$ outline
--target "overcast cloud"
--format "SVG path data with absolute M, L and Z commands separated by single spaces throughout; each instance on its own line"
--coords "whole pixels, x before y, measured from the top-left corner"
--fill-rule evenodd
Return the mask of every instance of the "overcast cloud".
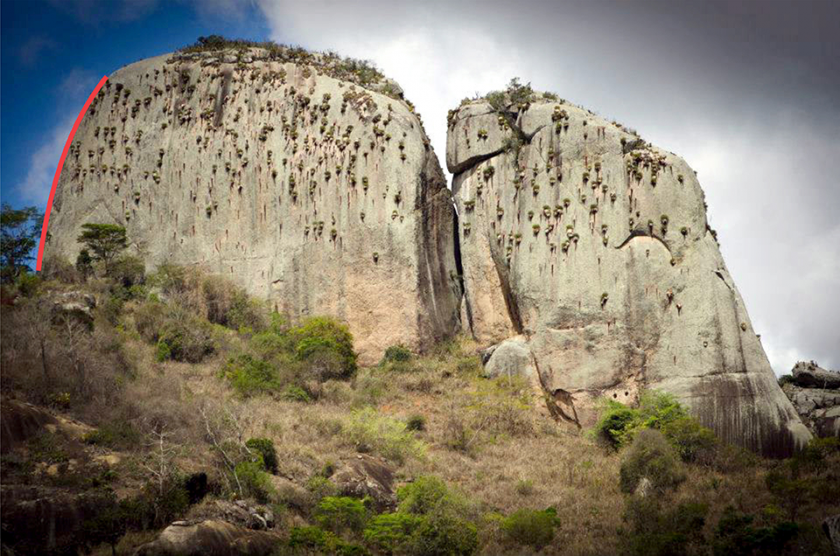
M 777 373 L 788 372 L 797 359 L 814 359 L 827 367 L 840 368 L 840 188 L 833 167 L 840 155 L 840 3 L 827 0 L 788 2 L 765 1 L 713 2 L 456 2 L 430 1 L 415 3 L 257 0 L 277 41 L 369 59 L 398 81 L 422 114 L 428 132 L 443 164 L 446 112 L 465 97 L 503 87 L 513 75 L 634 128 L 655 145 L 682 155 L 698 173 L 708 199 L 710 224 L 719 231 L 723 253 Z

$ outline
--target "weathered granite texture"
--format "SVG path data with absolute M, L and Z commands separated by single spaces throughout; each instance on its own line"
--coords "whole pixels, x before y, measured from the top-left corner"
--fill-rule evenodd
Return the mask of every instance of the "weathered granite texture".
M 75 240 L 83 223 L 115 223 L 126 226 L 132 249 L 152 268 L 164 262 L 194 265 L 229 278 L 291 315 L 330 314 L 348 322 L 363 364 L 377 361 L 385 348 L 398 342 L 419 350 L 458 330 L 460 287 L 455 275 L 453 207 L 444 177 L 418 117 L 396 84 L 335 56 L 315 55 L 296 50 L 254 50 L 186 53 L 153 57 L 127 66 L 112 74 L 80 125 L 57 187 L 47 252 L 75 259 L 80 249 Z
M 820 367 L 813 362 L 799 362 L 794 366 L 791 377 L 784 381 L 783 390 L 790 400 L 802 420 L 815 435 L 822 437 L 840 437 L 840 372 L 827 370 Z
M 643 386 L 673 393 L 704 423 L 726 439 L 768 455 L 784 456 L 811 437 L 780 388 L 719 250 L 715 235 L 707 223 L 704 196 L 694 172 L 681 158 L 645 143 L 634 133 L 577 106 L 536 93 L 528 102 L 496 102 L 495 108 L 484 99 L 468 102 L 450 113 L 446 156 L 459 216 L 459 243 L 466 302 L 464 325 L 482 345 L 493 345 L 515 335 L 524 335 L 547 393 L 562 393 L 571 405 L 567 413 L 586 426 L 594 420 L 593 401 L 601 395 L 632 403 Z

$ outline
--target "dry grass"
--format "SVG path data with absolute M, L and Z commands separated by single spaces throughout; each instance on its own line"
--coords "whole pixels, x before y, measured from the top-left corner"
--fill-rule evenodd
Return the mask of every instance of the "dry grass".
M 121 356 L 132 377 L 121 381 L 118 397 L 79 408 L 79 414 L 95 421 L 119 416 L 134 423 L 142 432 L 164 424 L 179 447 L 177 463 L 185 472 L 207 470 L 214 458 L 201 418 L 201 411 L 235 416 L 242 438 L 261 437 L 272 439 L 277 449 L 281 477 L 302 488 L 328 464 L 356 458 L 357 452 L 343 432 L 353 412 L 370 405 L 381 418 L 405 422 L 413 414 L 425 417 L 425 429 L 412 433 L 424 447 L 423 454 L 389 462 L 400 483 L 424 475 L 436 475 L 469 498 L 471 517 L 478 525 L 483 554 L 523 554 L 523 548 L 504 540 L 497 517 L 522 509 L 556 508 L 558 524 L 553 542 L 540 554 L 615 554 L 621 550 L 627 524 L 623 520 L 626 499 L 618 489 L 621 455 L 601 446 L 588 436 L 554 423 L 536 409 L 537 400 L 525 382 L 482 379 L 475 343 L 463 338 L 440 347 L 437 351 L 404 364 L 361 369 L 351 381 L 328 381 L 311 387 L 317 398 L 313 403 L 292 402 L 271 394 L 240 398 L 219 375 L 229 354 L 244 348 L 248 337 L 226 329 L 216 329 L 220 351 L 198 364 L 156 361 L 154 346 L 146 343 L 135 330 L 131 316 L 136 306 L 126 305 L 119 333 Z M 685 501 L 706 503 L 709 507 L 705 533 L 710 539 L 715 523 L 728 505 L 756 516 L 777 504 L 764 483 L 772 462 L 760 462 L 723 473 L 698 465 L 687 466 L 688 479 L 666 502 L 672 506 Z M 20 369 L 37 363 L 37 354 L 26 348 L 26 336 L 3 335 L 4 371 L 11 371 L 9 390 L 19 388 Z M 122 494 L 133 492 L 144 478 L 141 463 L 146 454 L 140 445 L 134 454 L 125 454 L 120 470 L 123 482 L 116 490 Z M 801 521 L 815 525 L 825 515 L 840 512 L 840 500 L 805 510 Z M 120 543 L 126 549 L 148 539 L 148 534 L 133 533 Z M 303 516 L 290 511 L 281 521 L 300 524 Z M 39 333 L 33 323 L 13 321 L 29 334 Z M 280 492 L 278 501 L 295 505 Z

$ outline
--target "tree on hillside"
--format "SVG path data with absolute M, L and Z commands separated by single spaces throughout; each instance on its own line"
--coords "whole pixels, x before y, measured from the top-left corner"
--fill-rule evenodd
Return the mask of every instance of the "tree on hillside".
M 41 230 L 42 216 L 35 207 L 27 207 L 20 209 L 13 209 L 10 205 L 3 203 L 0 215 L 0 267 L 0 280 L 5 283 L 13 282 L 27 266 L 27 262 L 33 259 L 33 250 L 37 243 L 37 237 Z
M 80 243 L 84 244 L 91 258 L 96 261 L 102 261 L 105 266 L 106 273 L 110 270 L 112 261 L 123 250 L 127 247 L 126 229 L 124 227 L 112 224 L 101 224 L 87 223 L 82 226 L 83 232 L 77 239 Z

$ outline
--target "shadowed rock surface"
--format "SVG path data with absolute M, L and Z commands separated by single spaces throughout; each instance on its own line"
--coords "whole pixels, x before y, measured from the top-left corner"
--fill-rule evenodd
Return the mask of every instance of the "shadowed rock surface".
M 530 102 L 495 101 L 495 108 L 484 99 L 468 102 L 450 113 L 446 163 L 454 175 L 453 191 L 459 216 L 459 239 L 465 291 L 464 325 L 482 345 L 492 345 L 523 334 L 548 392 L 565 392 L 583 426 L 594 422 L 593 401 L 601 395 L 632 403 L 642 388 L 654 388 L 673 393 L 722 438 L 771 456 L 784 456 L 811 437 L 780 388 L 707 223 L 704 196 L 694 171 L 679 157 L 643 142 L 635 133 L 577 106 L 536 93 Z
M 445 179 L 419 119 L 397 85 L 374 72 L 336 57 L 280 47 L 272 50 L 258 49 L 178 53 L 136 62 L 112 74 L 81 123 L 61 174 L 52 214 L 47 251 L 74 260 L 80 249 L 76 239 L 84 222 L 113 223 L 126 226 L 132 250 L 152 268 L 164 262 L 198 266 L 229 278 L 291 315 L 330 314 L 348 322 L 363 363 L 376 363 L 387 346 L 400 343 L 419 350 L 452 334 L 457 329 L 459 286 L 455 276 L 452 202 Z
M 251 530 L 224 521 L 208 520 L 199 523 L 179 522 L 174 523 L 165 529 L 156 540 L 141 546 L 134 552 L 135 556 L 268 556 L 277 548 L 281 541 L 278 536 L 268 532 Z

